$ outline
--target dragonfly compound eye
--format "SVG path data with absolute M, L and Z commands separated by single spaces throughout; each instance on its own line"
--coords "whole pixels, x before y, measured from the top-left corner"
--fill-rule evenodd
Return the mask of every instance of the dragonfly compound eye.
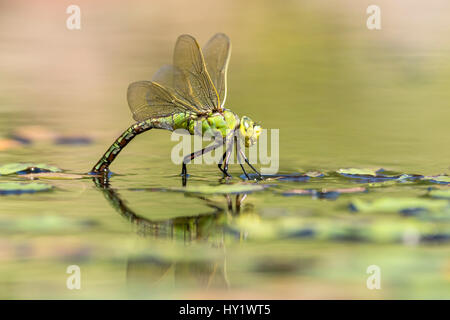
M 245 142 L 246 147 L 248 147 L 252 145 L 256 142 L 258 138 L 261 133 L 262 129 L 260 125 L 256 125 L 251 119 L 245 116 L 241 117 L 240 130 L 241 135 Z
M 259 125 L 254 125 L 253 130 L 253 136 L 256 138 L 254 139 L 258 139 L 262 131 L 262 127 Z

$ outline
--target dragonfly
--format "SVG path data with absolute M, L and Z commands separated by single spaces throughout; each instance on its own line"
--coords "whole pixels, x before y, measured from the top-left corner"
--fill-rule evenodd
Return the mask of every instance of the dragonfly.
M 212 135 L 221 137 L 218 143 L 213 143 L 202 149 L 187 155 L 183 158 L 181 175 L 185 186 L 187 174 L 186 164 L 196 158 L 225 145 L 224 153 L 217 166 L 225 177 L 231 177 L 228 171 L 229 160 L 234 145 L 236 149 L 236 157 L 246 178 L 250 180 L 241 159 L 255 172 L 257 178 L 262 179 L 261 175 L 250 162 L 240 146 L 238 139 L 242 139 L 243 144 L 248 147 L 256 143 L 262 131 L 262 127 L 246 116 L 241 117 L 225 107 L 227 92 L 227 71 L 231 53 L 231 42 L 228 36 L 222 33 L 217 33 L 209 40 L 202 50 L 195 38 L 190 35 L 185 34 L 178 37 L 175 46 L 172 65 L 164 65 L 156 72 L 151 81 L 138 81 L 130 84 L 127 91 L 127 101 L 135 122 L 118 137 L 91 170 L 92 174 L 102 174 L 109 173 L 109 167 L 126 145 L 138 135 L 152 129 L 160 129 L 172 131 L 179 129 L 187 130 L 191 135 L 199 134 L 203 135 L 207 132 Z

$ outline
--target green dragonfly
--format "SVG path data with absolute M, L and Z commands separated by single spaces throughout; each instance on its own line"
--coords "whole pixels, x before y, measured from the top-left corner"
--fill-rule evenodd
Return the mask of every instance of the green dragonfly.
M 236 145 L 236 156 L 245 176 L 250 179 L 244 168 L 241 158 L 254 170 L 258 178 L 262 178 L 260 174 L 250 163 L 244 152 L 239 146 L 238 135 L 244 142 L 246 147 L 253 145 L 261 134 L 262 128 L 248 117 L 244 116 L 240 118 L 232 111 L 224 108 L 227 92 L 227 70 L 231 52 L 231 41 L 224 33 L 218 33 L 211 38 L 202 50 L 195 38 L 189 35 L 182 35 L 178 37 L 175 47 L 172 65 L 165 65 L 158 70 L 151 81 L 140 81 L 132 83 L 128 86 L 127 98 L 130 109 L 136 122 L 119 136 L 93 168 L 92 173 L 96 174 L 109 172 L 109 167 L 121 151 L 135 136 L 151 129 L 163 129 L 173 131 L 177 129 L 185 129 L 192 135 L 209 133 L 221 137 L 220 141 L 184 157 L 182 167 L 183 185 L 187 176 L 186 164 L 195 158 L 216 149 L 221 146 L 225 146 L 225 151 L 218 166 L 226 177 L 232 177 L 228 172 L 228 165 L 233 146 Z

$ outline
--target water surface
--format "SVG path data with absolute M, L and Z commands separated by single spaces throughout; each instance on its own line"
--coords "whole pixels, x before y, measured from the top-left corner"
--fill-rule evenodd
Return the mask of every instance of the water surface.
M 137 1 L 125 6 L 120 2 L 80 2 L 83 18 L 79 32 L 65 29 L 65 4 L 11 1 L 3 4 L 0 13 L 0 137 L 5 138 L 32 125 L 33 144 L 0 150 L 0 163 L 29 162 L 54 164 L 70 173 L 87 173 L 111 142 L 133 122 L 126 101 L 126 87 L 135 80 L 149 79 L 161 64 L 169 63 L 177 35 L 190 32 L 203 44 L 219 30 L 228 34 L 233 42 L 227 106 L 240 115 L 247 114 L 267 128 L 280 128 L 280 173 L 291 174 L 320 171 L 330 175 L 305 181 L 270 181 L 271 187 L 248 195 L 237 209 L 234 195 L 197 195 L 166 191 L 181 186 L 180 167 L 169 160 L 173 143 L 169 133 L 154 130 L 136 138 L 110 167 L 115 173 L 108 189 L 98 188 L 91 179 L 50 181 L 55 190 L 46 193 L 0 196 L 0 298 L 440 298 L 450 298 L 449 209 L 422 215 L 407 215 L 397 212 L 353 212 L 348 208 L 353 199 L 374 200 L 386 197 L 423 198 L 433 185 L 416 183 L 374 188 L 365 193 L 340 195 L 335 201 L 308 196 L 283 196 L 283 192 L 293 189 L 346 188 L 369 185 L 332 173 L 343 167 L 380 167 L 400 173 L 426 175 L 449 174 L 450 63 L 449 46 L 448 4 L 440 3 L 425 11 L 425 4 L 381 1 L 384 15 L 382 31 L 369 31 L 365 26 L 365 6 L 348 1 L 341 6 L 292 1 L 227 1 L 222 3 Z M 223 184 L 215 165 L 190 165 L 189 187 Z M 366 268 L 372 264 L 381 267 L 382 290 L 368 290 Z M 78 265 L 81 269 L 82 289 L 66 289 L 67 266 Z M 91 144 L 56 145 L 51 134 L 88 137 Z M 239 183 L 240 168 L 232 165 L 232 183 Z M 24 180 L 15 176 L 0 176 L 0 181 Z M 403 18 L 406 5 L 409 19 Z

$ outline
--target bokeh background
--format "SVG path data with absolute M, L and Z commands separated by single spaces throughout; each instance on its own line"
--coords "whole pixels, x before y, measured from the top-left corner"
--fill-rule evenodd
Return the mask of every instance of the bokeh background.
M 381 167 L 398 172 L 431 175 L 449 172 L 450 142 L 450 44 L 449 1 L 418 1 L 233 1 L 8 1 L 0 2 L 0 163 L 23 162 L 42 162 L 56 165 L 72 173 L 87 173 L 113 140 L 133 122 L 126 101 L 126 87 L 133 81 L 150 79 L 159 66 L 171 62 L 175 40 L 182 33 L 192 34 L 203 45 L 215 32 L 224 32 L 232 39 L 233 49 L 229 68 L 227 106 L 240 115 L 247 114 L 267 128 L 280 128 L 280 172 L 293 173 L 308 170 L 331 171 L 347 167 Z M 255 194 L 248 197 L 244 215 L 238 217 L 227 212 L 224 197 L 215 198 L 221 209 L 211 209 L 205 201 L 179 193 L 135 192 L 135 188 L 163 188 L 179 186 L 179 167 L 170 162 L 172 143 L 167 132 L 152 131 L 134 140 L 114 163 L 112 185 L 137 214 L 162 223 L 155 229 L 178 225 L 179 238 L 141 230 L 119 215 L 110 200 L 118 196 L 97 190 L 90 180 L 55 182 L 53 193 L 1 197 L 0 274 L 0 298 L 406 298 L 449 298 L 450 270 L 447 244 L 410 246 L 387 239 L 365 242 L 283 237 L 272 227 L 313 223 L 331 230 L 366 220 L 402 231 L 432 223 L 381 212 L 357 218 L 347 210 L 348 197 L 335 202 Z M 219 175 L 215 166 L 191 166 L 193 185 L 217 182 Z M 380 264 L 385 279 L 382 290 L 369 291 L 365 286 L 367 265 Z M 67 265 L 79 264 L 82 271 L 82 290 L 70 291 L 65 286 Z M 81 7 L 81 30 L 66 29 L 66 8 L 73 3 Z M 368 30 L 366 8 L 371 4 L 380 5 L 382 30 Z M 56 136 L 83 137 L 92 142 L 81 145 L 56 145 L 51 142 Z M 425 189 L 383 190 L 391 196 L 420 196 Z M 26 136 L 33 142 L 25 147 L 11 140 L 11 136 Z M 238 235 L 229 231 L 228 218 L 238 222 Z M 448 232 L 448 219 L 430 226 Z M 286 184 L 280 188 L 297 188 Z

